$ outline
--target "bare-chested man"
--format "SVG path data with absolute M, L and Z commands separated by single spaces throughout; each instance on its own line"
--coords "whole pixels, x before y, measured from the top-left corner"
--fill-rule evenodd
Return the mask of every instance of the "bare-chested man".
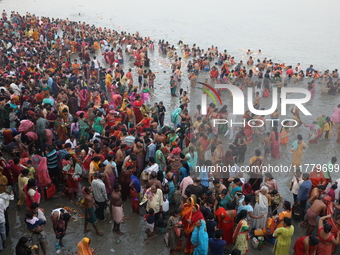
M 260 105 L 260 99 L 259 92 L 254 93 L 256 94 L 255 99 L 254 103 L 253 101 L 253 106 L 255 109 L 259 109 Z
M 158 188 L 161 188 L 162 186 L 161 182 L 157 179 L 157 174 L 154 170 L 152 173 L 151 171 L 151 175 L 150 178 L 147 183 L 146 185 L 146 189 L 150 188 L 151 186 L 155 184 Z
M 304 123 L 301 121 L 300 114 L 300 109 L 296 106 L 292 108 L 291 113 L 293 113 L 293 115 L 292 119 L 293 119 L 299 124 L 295 127 L 298 127 L 302 125 Z
M 84 202 L 85 212 L 85 216 L 84 233 L 86 233 L 90 231 L 87 227 L 88 223 L 91 223 L 93 226 L 95 230 L 98 235 L 102 236 L 104 234 L 100 231 L 99 231 L 96 225 L 97 221 L 97 219 L 95 215 L 95 211 L 94 207 L 95 205 L 93 196 L 91 195 L 92 189 L 92 187 L 90 186 L 88 187 L 84 187 Z
M 116 153 L 116 157 L 115 161 L 117 165 L 118 174 L 122 173 L 121 172 L 122 167 L 125 157 L 126 157 L 126 153 L 125 153 L 127 145 L 126 144 L 122 144 L 119 149 L 118 149 Z
M 181 104 L 188 105 L 189 102 L 190 104 L 190 99 L 189 99 L 187 91 L 185 91 L 184 90 L 183 95 L 181 98 Z
M 247 62 L 248 67 L 249 66 L 252 66 L 254 62 L 252 58 L 252 56 L 250 56 Z
M 319 186 L 314 188 L 311 193 L 310 197 L 308 201 L 311 205 L 312 204 L 314 203 L 316 199 L 318 199 L 325 190 L 327 188 L 323 185 L 319 185 Z
M 271 126 L 274 127 L 278 127 L 278 120 L 280 113 L 278 109 L 277 109 L 271 114 L 272 124 Z
M 318 199 L 325 190 L 327 188 L 323 185 L 319 185 L 319 186 L 314 188 L 311 192 L 310 196 L 307 202 L 307 208 L 310 208 L 314 202 Z M 303 226 L 307 226 L 307 218 L 305 221 L 300 224 Z
M 116 166 L 108 162 L 105 166 L 104 170 L 104 174 L 105 178 L 104 181 L 106 189 L 106 190 L 108 197 L 110 196 L 113 190 L 113 188 L 116 178 L 117 180 L 116 170 Z
M 138 79 L 139 87 L 141 88 L 143 80 L 143 69 L 141 65 L 140 68 L 139 66 L 137 73 L 138 71 Z
M 167 141 L 167 137 L 165 135 L 162 131 L 163 130 L 159 130 L 155 136 L 154 138 L 154 142 L 156 145 L 156 142 L 159 142 L 163 144 L 164 146 L 166 141 Z
M 121 193 L 121 185 L 117 183 L 114 185 L 114 189 L 111 195 L 110 208 L 111 216 L 112 220 L 113 218 L 114 224 L 112 231 L 115 232 L 116 232 L 120 235 L 123 235 L 124 233 L 120 231 L 120 225 L 122 222 L 124 217 L 122 204 L 123 204 Z
M 315 228 L 317 224 L 317 217 L 326 215 L 327 204 L 330 203 L 331 203 L 331 197 L 329 196 L 325 196 L 322 200 L 320 199 L 316 199 L 312 205 L 306 212 L 306 218 L 308 222 L 307 232 L 306 235 L 311 235 Z

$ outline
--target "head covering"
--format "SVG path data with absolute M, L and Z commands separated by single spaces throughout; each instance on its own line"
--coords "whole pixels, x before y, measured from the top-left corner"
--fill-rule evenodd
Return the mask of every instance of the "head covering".
M 327 203 L 332 201 L 332 198 L 331 197 L 327 195 L 327 197 L 326 195 L 323 199 L 323 201 Z
M 174 154 L 180 154 L 181 150 L 179 147 L 177 147 L 173 149 L 171 153 Z
M 200 220 L 201 224 L 200 228 L 196 226 L 192 235 L 191 240 L 192 244 L 196 245 L 199 244 L 195 249 L 195 252 L 197 252 L 197 254 L 207 254 L 208 252 L 208 246 L 209 239 L 206 227 L 206 224 L 204 220 Z
M 262 186 L 261 188 L 261 192 L 262 190 L 266 190 L 267 193 L 269 190 L 267 186 Z
M 44 187 L 51 183 L 51 180 L 48 172 L 47 163 L 47 159 L 46 157 L 42 157 L 40 162 L 36 170 L 37 175 L 39 183 L 39 187 L 40 186 Z
M 33 128 L 34 123 L 32 121 L 28 120 L 22 120 L 20 123 L 20 125 L 18 129 L 19 132 L 24 132 L 28 131 L 32 126 Z
M 92 252 L 89 246 L 90 240 L 89 238 L 85 237 L 78 243 L 78 246 L 77 244 L 78 250 L 77 255 L 92 255 Z
M 246 182 L 245 179 L 246 178 L 240 178 L 240 180 L 242 183 L 243 184 Z

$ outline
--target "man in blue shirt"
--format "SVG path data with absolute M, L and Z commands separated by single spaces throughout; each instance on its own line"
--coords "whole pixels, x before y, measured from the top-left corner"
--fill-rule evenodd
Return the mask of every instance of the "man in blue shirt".
M 303 182 L 300 186 L 298 191 L 297 200 L 298 201 L 297 203 L 304 211 L 306 207 L 306 203 L 309 197 L 309 193 L 312 187 L 312 183 L 309 179 L 309 174 L 304 172 L 302 176 Z
M 226 241 L 224 240 L 222 240 L 223 232 L 221 229 L 219 229 L 215 231 L 215 238 L 210 238 L 209 241 L 210 251 L 210 255 L 224 255 L 224 248 L 226 245 Z
M 156 158 L 156 145 L 152 143 L 150 139 L 148 138 L 146 139 L 144 140 L 146 141 L 144 141 L 147 146 L 146 153 L 145 161 L 148 162 L 150 157 Z

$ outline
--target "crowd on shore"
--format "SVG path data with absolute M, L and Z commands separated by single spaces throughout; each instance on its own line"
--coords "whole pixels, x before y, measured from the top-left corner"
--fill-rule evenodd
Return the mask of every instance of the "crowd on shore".
M 139 217 L 144 211 L 147 237 L 153 239 L 154 233 L 166 228 L 165 238 L 170 254 L 180 252 L 185 245 L 184 252 L 197 255 L 222 255 L 227 247 L 234 254 L 247 254 L 249 236 L 258 237 L 253 244 L 261 247 L 263 239 L 274 244 L 274 254 L 288 255 L 293 244 L 295 254 L 331 254 L 339 242 L 340 235 L 338 180 L 332 179 L 331 171 L 337 167 L 337 158 L 332 155 L 310 173 L 302 173 L 300 168 L 307 145 L 300 134 L 292 144 L 292 164 L 296 169 L 291 185 L 293 205 L 281 195 L 277 182 L 270 173 L 263 174 L 261 169 L 267 156 L 280 160 L 280 146 L 288 145 L 291 128 L 278 126 L 279 111 L 275 111 L 269 118 L 273 120 L 273 127 L 253 127 L 248 121 L 252 119 L 265 121 L 266 116 L 255 116 L 247 110 L 243 117 L 247 122 L 243 128 L 235 129 L 226 125 L 214 127 L 210 119 L 234 119 L 226 104 L 219 109 L 213 102 L 209 105 L 207 115 L 202 115 L 200 105 L 192 117 L 189 113 L 190 105 L 190 92 L 183 89 L 183 72 L 188 72 L 190 87 L 196 87 L 201 79 L 212 85 L 222 83 L 236 84 L 241 88 L 254 87 L 254 108 L 261 109 L 261 97 L 269 97 L 273 87 L 280 88 L 294 84 L 298 86 L 305 79 L 309 79 L 308 88 L 314 98 L 316 91 L 315 84 L 320 83 L 324 86 L 320 92 L 334 96 L 339 92 L 338 70 L 321 72 L 310 66 L 304 72 L 299 64 L 295 67 L 266 59 L 253 61 L 254 52 L 247 51 L 248 63 L 238 62 L 224 50 L 220 52 L 216 45 L 204 50 L 194 44 L 191 48 L 181 42 L 176 47 L 161 39 L 156 46 L 152 39 L 142 36 L 137 32 L 133 34 L 92 26 L 85 23 L 35 16 L 3 11 L 0 26 L 0 122 L 3 144 L 0 156 L 0 250 L 6 249 L 6 237 L 9 233 L 10 201 L 16 199 L 17 209 L 28 209 L 24 219 L 28 235 L 19 239 L 16 248 L 16 255 L 47 254 L 45 223 L 50 219 L 57 241 L 56 249 L 63 249 L 70 215 L 65 208 L 56 208 L 47 219 L 39 205 L 59 193 L 73 203 L 80 194 L 85 213 L 84 233 L 89 232 L 88 223 L 92 224 L 98 236 L 108 235 L 97 228 L 97 220 L 105 220 L 105 211 L 108 207 L 113 224 L 112 232 L 124 236 L 121 227 L 124 215 L 122 205 L 130 197 L 132 211 Z M 338 137 L 336 142 L 340 144 L 340 105 L 328 116 L 320 116 L 311 124 L 301 122 L 299 107 L 291 108 L 292 118 L 299 124 L 295 129 L 306 127 L 310 129 L 308 143 L 310 147 L 321 139 L 331 140 L 334 130 Z M 149 53 L 158 49 L 160 54 L 171 61 L 171 75 L 168 88 L 160 89 L 164 94 L 179 98 L 178 109 L 169 109 L 161 102 L 153 102 L 157 73 L 150 69 Z M 236 172 L 223 179 L 203 171 L 194 177 L 194 169 L 213 165 L 233 166 L 246 165 L 254 166 L 248 177 Z M 307 227 L 306 234 L 292 244 L 291 240 L 294 230 L 292 219 L 301 221 L 301 225 Z M 260 138 L 265 151 L 256 150 L 249 162 L 245 162 L 247 145 Z M 89 238 L 85 237 L 78 244 L 78 255 L 92 254 Z M 233 142 L 225 149 L 221 136 L 228 136 Z M 89 181 L 80 191 L 81 179 Z M 165 124 L 168 115 L 172 124 Z M 169 213 L 169 205 L 176 209 Z M 318 235 L 312 235 L 316 226 Z

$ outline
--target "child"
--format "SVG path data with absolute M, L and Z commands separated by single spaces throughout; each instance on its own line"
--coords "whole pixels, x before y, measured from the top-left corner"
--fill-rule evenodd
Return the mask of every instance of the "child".
M 267 157 L 271 151 L 271 145 L 270 136 L 270 132 L 267 132 L 266 135 L 265 139 L 264 137 L 262 143 L 265 144 L 264 150 L 265 152 L 265 157 Z
M 227 245 L 225 240 L 222 240 L 223 232 L 221 229 L 219 229 L 215 231 L 215 238 L 209 238 L 210 254 L 211 255 L 223 255 L 224 253 L 224 247 Z
M 214 221 L 214 216 L 212 212 L 210 212 L 207 217 L 206 225 L 207 229 L 208 237 L 211 238 L 215 238 L 215 232 L 217 229 L 217 224 L 215 220 Z
M 34 232 L 39 232 L 41 235 L 41 239 L 44 239 L 46 236 L 45 231 L 38 231 L 38 229 L 43 229 L 46 223 L 46 221 L 44 221 L 35 217 L 33 212 L 28 212 L 26 215 L 25 220 L 24 220 L 28 229 L 30 233 L 30 237 L 31 239 Z
M 21 172 L 21 173 L 18 178 L 19 194 L 19 200 L 17 204 L 17 208 L 20 209 L 20 206 L 25 202 L 26 198 L 25 191 L 24 193 L 23 189 L 28 182 L 29 178 L 28 179 L 29 171 L 28 169 L 23 169 Z
M 277 190 L 273 190 L 271 193 L 271 195 L 274 199 L 271 203 L 272 215 L 276 215 L 278 209 L 281 204 L 282 200 L 282 196 L 279 194 Z
M 26 167 L 29 171 L 28 178 L 31 179 L 35 179 L 35 172 L 36 172 L 34 167 L 32 165 L 32 161 L 30 160 L 27 161 L 27 165 Z
M 148 222 L 147 223 L 146 226 L 145 234 L 146 232 L 148 236 L 151 240 L 154 231 L 155 219 L 155 214 L 153 209 L 151 207 L 149 210 L 149 213 L 144 216 L 144 221 Z
M 233 200 L 235 200 L 236 208 L 237 211 L 242 204 L 242 200 L 243 201 L 245 196 L 244 196 L 242 192 L 238 191 L 240 192 L 236 192 L 236 195 Z

